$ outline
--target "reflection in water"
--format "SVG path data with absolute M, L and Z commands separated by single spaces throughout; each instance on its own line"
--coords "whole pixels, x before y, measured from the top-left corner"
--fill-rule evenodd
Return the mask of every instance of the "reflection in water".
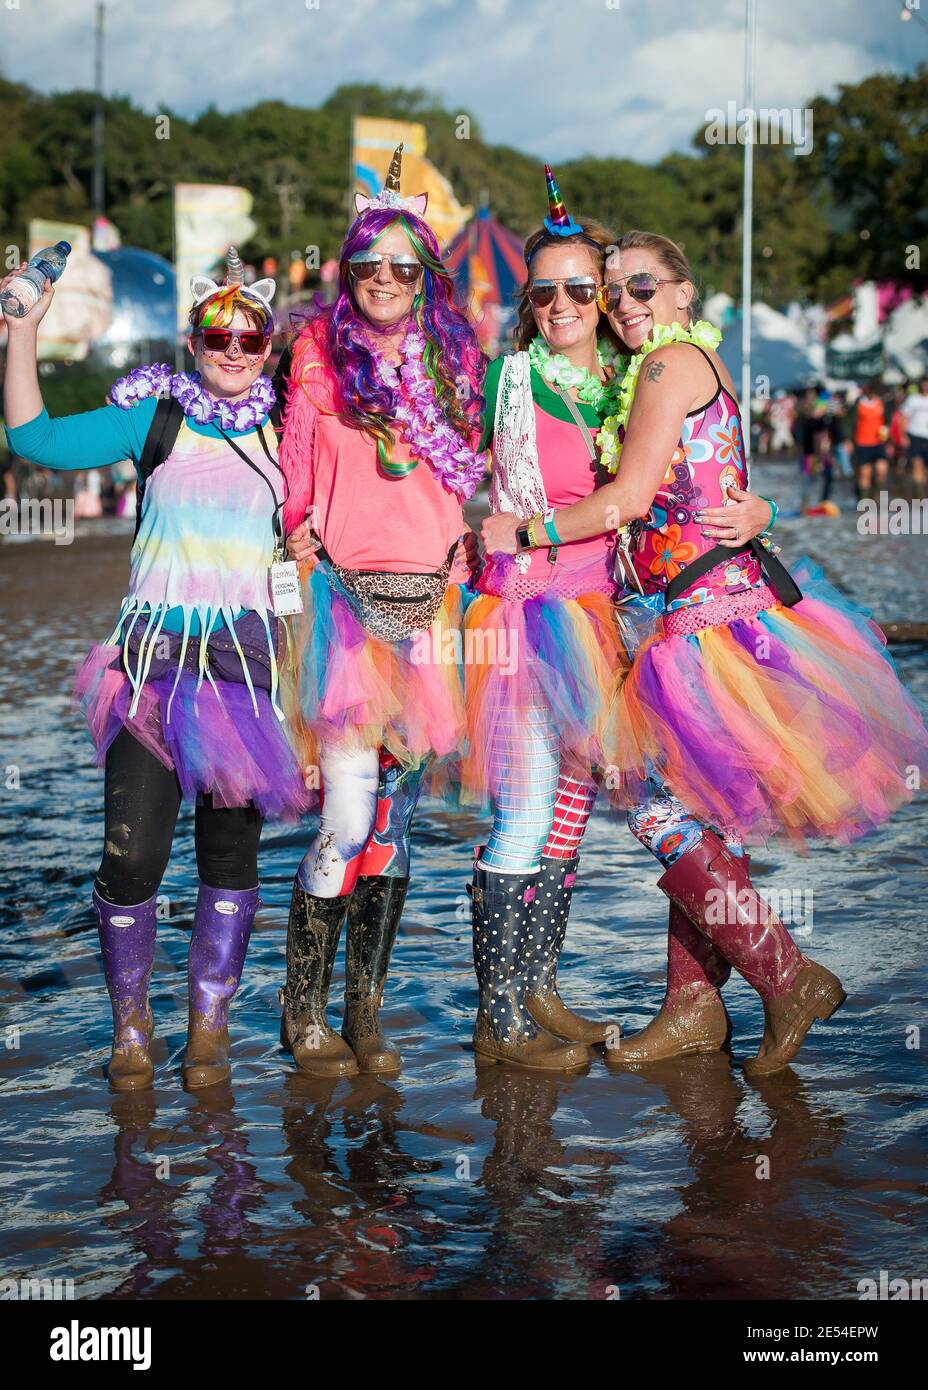
M 0 667 L 0 724 L 6 763 L 20 768 L 20 790 L 7 793 L 0 833 L 9 880 L 0 899 L 0 1007 L 5 1028 L 0 1076 L 4 1201 L 0 1219 L 3 1276 L 74 1277 L 79 1297 L 324 1298 L 854 1298 L 858 1278 L 925 1267 L 924 1050 L 906 1044 L 925 1002 L 924 909 L 928 802 L 922 795 L 882 834 L 848 849 L 822 848 L 803 861 L 777 850 L 757 856 L 759 886 L 814 894 L 814 956 L 839 969 L 850 996 L 844 1011 L 812 1034 L 794 1070 L 752 1088 L 725 1056 L 613 1074 L 599 1061 L 573 1079 L 475 1067 L 468 1043 L 475 1000 L 463 887 L 482 826 L 423 808 L 410 892 L 385 998 L 384 1021 L 405 1056 L 402 1076 L 321 1083 L 299 1076 L 275 1043 L 289 888 L 308 830 L 268 827 L 261 852 L 263 906 L 231 1020 L 233 1086 L 189 1096 L 180 1089 L 179 1060 L 185 1032 L 185 921 L 197 891 L 189 811 L 184 811 L 163 892 L 170 910 L 160 928 L 154 978 L 156 1091 L 114 1098 L 102 1082 L 110 1023 L 88 895 L 101 841 L 101 778 L 67 701 L 68 677 L 94 632 L 106 631 L 124 582 L 129 537 L 109 530 L 55 551 L 56 584 L 48 585 L 46 546 L 0 547 L 5 650 L 18 655 Z M 597 813 L 587 835 L 563 967 L 571 1001 L 634 1031 L 661 1000 L 666 911 L 650 858 L 616 823 Z M 869 603 L 924 585 L 928 571 L 867 542 Z M 737 1061 L 755 1050 L 763 1019 L 754 995 L 735 981 L 727 991 Z M 894 651 L 921 699 L 928 702 L 928 652 L 914 647 Z M 827 531 L 852 571 L 856 532 L 849 515 Z

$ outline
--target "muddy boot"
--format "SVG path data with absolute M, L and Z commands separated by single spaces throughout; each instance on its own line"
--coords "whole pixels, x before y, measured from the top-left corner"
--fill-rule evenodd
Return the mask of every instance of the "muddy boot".
M 472 901 L 474 962 L 480 991 L 478 1016 L 473 1039 L 475 1053 L 482 1059 L 538 1070 L 570 1070 L 584 1066 L 590 1061 L 587 1047 L 579 1043 L 564 1043 L 536 1025 L 525 1006 L 528 967 L 524 959 L 531 922 L 537 875 L 507 874 L 484 870 L 477 864 L 471 889 Z
M 671 901 L 669 913 L 668 942 L 668 971 L 666 993 L 658 1014 L 641 1032 L 621 1041 L 617 1047 L 606 1047 L 606 1061 L 610 1066 L 637 1065 L 728 1049 L 732 1025 L 719 993 L 730 976 L 730 967 L 713 945 L 701 934 L 678 905 Z
M 322 898 L 303 890 L 298 878 L 294 882 L 287 936 L 287 983 L 282 995 L 281 1045 L 291 1052 L 300 1071 L 312 1076 L 328 1078 L 358 1074 L 357 1062 L 350 1048 L 328 1024 L 326 1016 L 329 989 L 342 925 L 348 905 L 348 896 Z
M 229 1061 L 228 1006 L 239 986 L 252 927 L 259 902 L 259 888 L 236 890 L 212 888 L 200 883 L 188 961 L 189 1018 L 187 1043 L 182 1066 L 183 1082 L 188 1089 L 198 1089 L 229 1081 L 231 1074 Z
M 743 977 L 757 990 L 764 1002 L 765 1030 L 759 1053 L 744 1066 L 748 1075 L 768 1075 L 784 1067 L 796 1055 L 807 1031 L 816 1018 L 827 1019 L 847 998 L 837 977 L 802 955 L 786 928 L 755 891 L 747 866 L 712 831 L 704 831 L 701 840 L 666 871 L 659 885 Z
M 345 1010 L 342 1035 L 354 1053 L 361 1073 L 398 1073 L 402 1064 L 399 1052 L 389 1045 L 381 1030 L 379 1014 L 387 971 L 409 883 L 408 877 L 373 876 L 359 878 L 349 900 L 346 940 L 346 977 Z
M 125 906 L 108 903 L 94 889 L 92 899 L 97 921 L 106 982 L 112 1005 L 114 1038 L 107 1079 L 114 1090 L 124 1092 L 150 1088 L 153 1083 L 154 1070 L 150 1055 L 153 1021 L 148 999 L 149 983 L 154 960 L 156 937 L 156 895 L 139 905 Z
M 579 856 L 568 859 L 542 857 L 533 909 L 526 959 L 529 969 L 526 1007 L 535 1022 L 557 1037 L 592 1045 L 604 1043 L 609 1036 L 618 1036 L 619 1026 L 614 1022 L 598 1022 L 581 1017 L 566 1006 L 558 993 L 556 974 L 565 938 Z

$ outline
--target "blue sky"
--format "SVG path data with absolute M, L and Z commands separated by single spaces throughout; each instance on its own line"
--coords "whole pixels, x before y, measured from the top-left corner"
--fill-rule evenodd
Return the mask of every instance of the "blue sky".
M 585 154 L 628 156 L 649 162 L 674 149 L 685 149 L 708 109 L 742 99 L 744 0 L 109 0 L 106 88 L 155 113 L 166 106 L 191 116 L 212 102 L 225 111 L 270 98 L 314 106 L 341 83 L 363 81 L 428 88 L 452 111 L 468 110 L 478 119 L 486 138 L 556 162 Z M 880 70 L 906 71 L 928 58 L 928 0 L 921 0 L 923 22 L 898 19 L 907 0 L 758 0 L 757 106 L 801 107 L 814 95 Z M 0 73 L 44 91 L 89 87 L 93 81 L 93 0 L 0 0 Z

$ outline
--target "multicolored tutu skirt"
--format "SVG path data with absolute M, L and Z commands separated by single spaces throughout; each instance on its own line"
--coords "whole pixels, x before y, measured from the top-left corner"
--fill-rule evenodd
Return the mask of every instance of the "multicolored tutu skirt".
M 324 562 L 315 565 L 304 587 L 304 612 L 297 625 L 296 648 L 299 706 L 288 710 L 303 767 L 317 764 L 320 744 L 343 744 L 387 750 L 403 767 L 412 768 L 432 760 L 434 780 L 440 762 L 458 757 L 464 744 L 465 724 L 461 631 L 462 605 L 460 585 L 450 584 L 430 628 L 394 643 L 368 634 Z M 433 780 L 431 790 L 440 790 Z
M 264 816 L 295 820 L 310 807 L 315 797 L 308 791 L 284 724 L 274 710 L 268 690 L 225 679 L 199 680 L 197 675 L 183 670 L 178 681 L 176 668 L 142 683 L 132 714 L 135 690 L 123 666 L 122 646 L 99 645 L 92 648 L 76 677 L 72 698 L 83 710 L 99 764 L 104 762 L 108 748 L 124 727 L 166 767 L 175 772 L 185 799 L 208 793 L 214 806 L 227 808 L 254 804 Z
M 563 570 L 542 583 L 520 576 L 510 557 L 494 556 L 480 580 L 481 591 L 468 607 L 463 624 L 469 747 L 460 772 L 462 801 L 485 806 L 497 793 L 501 776 L 530 786 L 532 766 L 512 766 L 520 754 L 512 730 L 522 722 L 529 723 L 539 707 L 547 711 L 558 733 L 561 771 L 586 779 L 604 766 L 604 741 L 612 705 L 630 663 L 612 596 L 613 587 L 599 559 L 575 570 Z
M 848 842 L 878 826 L 911 796 L 912 771 L 925 762 L 928 739 L 919 709 L 900 681 L 882 633 L 865 612 L 827 583 L 820 568 L 805 559 L 794 573 L 804 598 L 792 608 L 783 607 L 768 588 L 674 611 L 664 617 L 662 630 L 643 644 L 616 701 L 605 747 L 622 797 L 647 799 L 657 780 L 704 822 L 737 831 L 748 843 L 783 838 L 802 846 L 808 837 Z

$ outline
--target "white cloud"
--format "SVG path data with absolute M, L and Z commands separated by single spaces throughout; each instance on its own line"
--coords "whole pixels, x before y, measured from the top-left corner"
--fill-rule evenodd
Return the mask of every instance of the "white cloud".
M 318 10 L 294 0 L 108 0 L 106 87 L 153 111 L 165 105 L 190 116 L 212 103 L 227 111 L 270 98 L 314 106 L 343 82 L 374 82 L 434 89 L 451 111 L 472 110 L 487 138 L 557 162 L 585 153 L 655 159 L 672 149 L 685 149 L 708 109 L 742 99 L 744 0 L 621 0 L 617 8 L 603 0 L 318 0 Z M 928 35 L 918 23 L 901 24 L 895 4 L 859 0 L 823 5 L 807 0 L 782 0 L 758 6 L 757 105 L 797 107 L 840 82 L 854 82 L 875 69 L 908 69 L 928 54 Z M 93 0 L 21 0 L 17 11 L 0 2 L 0 68 L 5 76 L 49 92 L 93 85 Z

